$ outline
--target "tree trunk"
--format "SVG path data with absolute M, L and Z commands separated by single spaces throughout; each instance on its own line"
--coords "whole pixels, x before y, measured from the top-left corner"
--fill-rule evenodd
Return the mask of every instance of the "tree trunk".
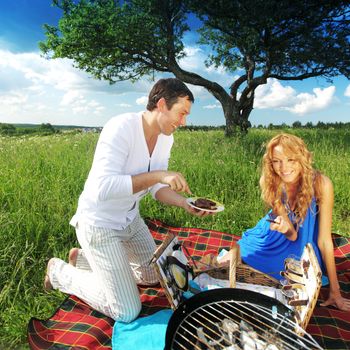
M 196 74 L 185 71 L 180 68 L 174 59 L 170 69 L 177 78 L 187 83 L 204 87 L 221 103 L 223 110 L 226 124 L 225 131 L 225 136 L 233 136 L 239 134 L 246 134 L 250 126 L 250 123 L 248 119 L 253 105 L 253 93 L 249 98 L 245 98 L 245 103 L 243 103 L 226 92 L 225 89 L 216 83 L 207 80 Z
M 224 104 L 223 102 L 222 105 L 225 119 L 226 123 L 225 130 L 225 136 L 230 137 L 235 135 L 237 131 L 238 122 L 239 118 L 238 120 L 239 115 L 237 113 L 237 109 L 233 100 L 229 100 Z
M 248 130 L 251 126 L 251 124 L 249 120 L 249 117 L 253 109 L 254 99 L 254 95 L 255 97 L 254 91 L 252 91 L 243 102 L 240 103 L 240 112 L 239 110 L 240 116 L 240 123 L 241 132 L 245 134 L 249 131 Z
M 251 124 L 248 118 L 253 108 L 246 108 L 241 110 L 240 126 L 242 133 L 247 134 L 248 132 L 248 130 L 251 126 Z
M 240 134 L 247 134 L 248 130 L 251 125 L 248 119 L 252 108 L 248 107 L 242 109 L 239 102 L 235 101 L 231 98 L 232 99 L 227 100 L 223 103 L 220 101 L 222 105 L 224 113 L 226 123 L 225 132 L 225 136 L 231 137 Z
M 228 117 L 230 118 L 226 118 L 225 135 L 227 137 L 231 137 L 235 135 L 236 135 L 237 126 L 235 124 L 232 117 Z

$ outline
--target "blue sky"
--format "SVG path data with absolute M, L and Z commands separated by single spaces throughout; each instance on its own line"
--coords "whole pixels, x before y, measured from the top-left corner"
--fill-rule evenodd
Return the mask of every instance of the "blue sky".
M 44 23 L 57 24 L 61 10 L 51 6 L 51 0 L 0 0 L 0 123 L 46 123 L 72 125 L 102 126 L 112 117 L 123 112 L 139 111 L 145 108 L 148 93 L 153 83 L 145 79 L 134 84 L 127 82 L 110 85 L 106 82 L 95 80 L 85 73 L 74 68 L 71 61 L 66 59 L 48 60 L 41 57 L 38 47 L 38 42 L 45 39 L 43 28 Z M 329 122 L 333 121 L 350 122 L 350 81 L 340 76 L 332 84 L 321 78 L 306 80 L 302 82 L 282 82 L 272 80 L 257 89 L 255 104 L 250 119 L 253 125 L 274 123 L 279 124 L 284 122 L 290 124 L 296 121 L 317 123 L 318 121 Z M 187 124 L 200 125 L 221 125 L 225 123 L 222 110 L 217 100 L 202 87 L 188 85 L 194 94 L 196 100 Z M 235 77 L 220 69 L 209 69 L 204 66 L 205 54 L 204 50 L 194 44 L 192 34 L 186 38 L 186 49 L 188 56 L 179 63 L 184 69 L 195 72 L 228 88 Z

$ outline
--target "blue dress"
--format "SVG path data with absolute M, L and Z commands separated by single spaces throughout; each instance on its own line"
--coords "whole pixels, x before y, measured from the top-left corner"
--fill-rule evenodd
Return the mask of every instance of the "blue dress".
M 312 199 L 312 202 L 307 212 L 306 217 L 302 224 L 299 228 L 298 237 L 295 241 L 288 240 L 282 233 L 270 229 L 270 222 L 267 221 L 269 214 L 260 220 L 254 228 L 249 229 L 243 233 L 242 238 L 237 242 L 240 246 L 241 255 L 243 262 L 277 279 L 283 279 L 280 275 L 280 271 L 284 270 L 284 260 L 288 257 L 293 257 L 300 259 L 304 248 L 307 243 L 311 243 L 314 249 L 322 271 L 324 270 L 320 252 L 317 244 L 318 234 L 318 222 L 317 207 L 315 199 Z M 288 216 L 293 223 L 293 212 Z

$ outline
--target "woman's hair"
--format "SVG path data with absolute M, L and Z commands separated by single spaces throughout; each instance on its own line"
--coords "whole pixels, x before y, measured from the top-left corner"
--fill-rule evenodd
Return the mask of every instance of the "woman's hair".
M 193 104 L 194 98 L 192 93 L 189 89 L 183 82 L 178 79 L 174 78 L 169 78 L 167 79 L 161 79 L 154 85 L 149 94 L 147 107 L 147 110 L 151 111 L 155 109 L 158 101 L 162 98 L 164 98 L 168 109 L 170 110 L 172 106 L 176 103 L 179 97 L 187 97 Z
M 309 206 L 314 195 L 317 201 L 321 200 L 319 191 L 321 178 L 321 173 L 313 169 L 312 164 L 312 154 L 308 150 L 304 142 L 301 138 L 290 134 L 283 133 L 277 135 L 270 140 L 267 145 L 262 164 L 262 175 L 260 179 L 260 185 L 262 192 L 262 198 L 267 205 L 275 212 L 279 212 L 278 209 L 285 205 L 284 199 L 283 183 L 281 179 L 276 173 L 273 167 L 273 151 L 276 146 L 282 146 L 284 152 L 300 164 L 301 168 L 299 183 L 299 188 L 296 197 L 296 205 L 294 211 L 298 223 L 300 224 L 305 218 Z

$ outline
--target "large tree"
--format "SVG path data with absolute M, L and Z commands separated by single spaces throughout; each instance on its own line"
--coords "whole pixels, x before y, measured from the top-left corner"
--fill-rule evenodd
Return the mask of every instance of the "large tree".
M 268 78 L 275 78 L 281 80 L 300 80 L 320 76 L 330 79 L 338 75 L 350 76 L 350 14 L 349 1 L 298 0 L 126 0 L 53 0 L 53 4 L 64 10 L 57 27 L 45 25 L 47 41 L 40 43 L 40 48 L 47 57 L 72 59 L 77 67 L 86 71 L 95 77 L 113 82 L 124 80 L 136 81 L 144 76 L 151 76 L 156 72 L 170 72 L 185 82 L 204 87 L 221 103 L 226 121 L 226 134 L 231 135 L 238 129 L 246 132 L 250 125 L 249 116 L 253 108 L 255 91 L 258 86 L 266 83 Z M 191 30 L 186 17 L 189 13 L 198 16 L 203 24 L 200 30 L 200 43 L 211 48 L 206 65 L 223 66 L 234 78 L 228 91 L 217 83 L 192 72 L 182 69 L 178 62 L 185 56 L 183 40 L 184 34 Z

